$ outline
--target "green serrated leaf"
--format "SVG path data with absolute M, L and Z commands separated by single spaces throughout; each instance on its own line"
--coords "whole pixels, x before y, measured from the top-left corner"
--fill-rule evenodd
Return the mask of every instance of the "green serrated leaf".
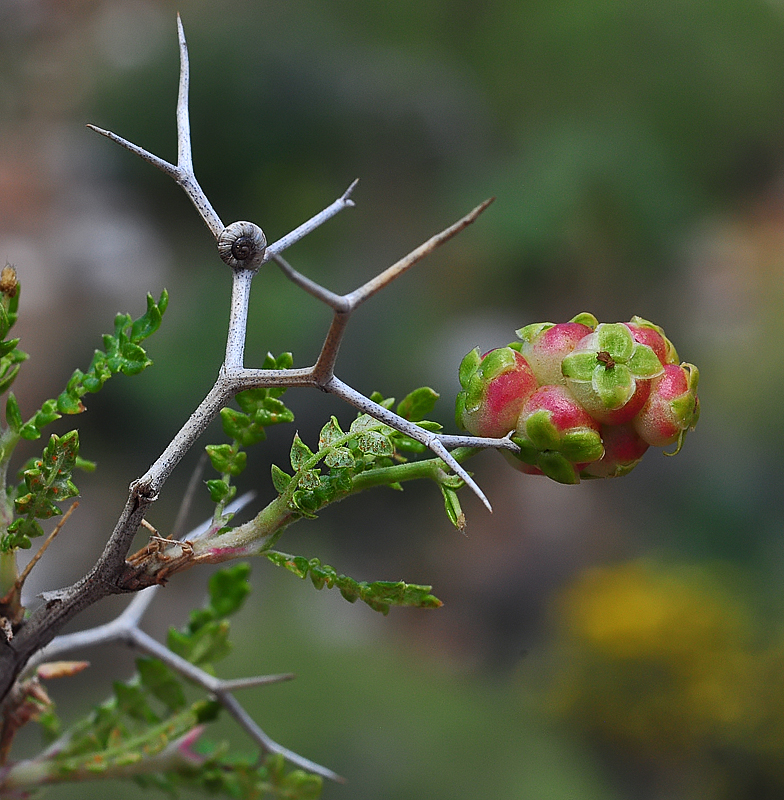
M 329 422 L 324 425 L 320 433 L 319 440 L 319 450 L 323 449 L 331 445 L 333 441 L 345 435 L 340 427 L 336 418 L 332 416 Z
M 118 369 L 113 371 L 119 371 L 128 376 L 138 374 L 152 364 L 146 353 L 142 347 L 131 342 L 127 342 L 122 345 L 120 352 L 121 359 L 118 362 Z
M 324 463 L 331 468 L 350 468 L 354 466 L 354 456 L 348 448 L 344 447 L 337 447 L 325 456 Z
M 290 457 L 291 465 L 295 472 L 302 468 L 305 463 L 314 456 L 313 452 L 303 443 L 298 434 L 295 434 L 290 453 Z
M 275 551 L 267 551 L 264 555 L 273 563 L 277 566 L 283 567 L 303 579 L 307 576 L 309 569 L 309 564 L 306 558 L 299 556 L 293 556 Z
M 262 400 L 261 407 L 256 410 L 254 414 L 254 421 L 262 425 L 266 426 L 283 423 L 291 423 L 294 419 L 294 414 L 285 404 L 276 397 L 268 396 Z
M 130 341 L 137 344 L 144 340 L 157 331 L 160 326 L 163 314 L 168 304 L 168 292 L 164 289 L 157 304 L 155 302 L 151 294 L 148 293 L 146 298 L 147 306 L 147 310 L 144 315 L 132 323 L 130 333 Z
M 161 661 L 151 658 L 141 658 L 136 660 L 136 665 L 142 686 L 165 705 L 171 712 L 183 708 L 186 704 L 186 700 L 182 685 L 173 672 Z
M 283 494 L 288 487 L 292 477 L 276 465 L 272 463 L 271 468 L 271 476 L 273 485 L 275 489 L 279 494 Z
M 21 517 L 16 519 L 9 525 L 7 533 L 0 543 L 0 551 L 7 552 L 14 549 L 29 549 L 32 545 L 31 539 L 42 536 L 44 532 L 40 524 L 34 519 L 30 519 Z
M 423 419 L 431 412 L 440 395 L 429 387 L 421 387 L 409 393 L 398 405 L 397 413 L 405 419 L 412 421 L 417 422 Z
M 322 564 L 318 558 L 311 558 L 308 562 L 310 573 L 311 582 L 318 591 L 325 587 L 332 588 L 340 578 L 334 569 L 328 565 Z
M 8 397 L 6 403 L 5 415 L 7 426 L 15 433 L 19 435 L 23 425 L 20 411 L 18 403 L 12 392 Z
M 357 433 L 365 431 L 372 428 L 375 428 L 381 425 L 379 421 L 367 414 L 360 414 L 352 423 L 350 427 L 350 432 Z
M 385 456 L 390 456 L 394 454 L 394 448 L 388 436 L 382 434 L 376 431 L 366 431 L 361 433 L 357 437 L 358 448 L 364 453 L 378 457 Z
M 233 614 L 241 608 L 251 590 L 248 580 L 251 572 L 250 564 L 240 563 L 230 567 L 219 570 L 212 575 L 208 584 L 210 599 L 209 606 L 217 617 L 225 617 Z
M 273 563 L 286 568 L 302 578 L 309 576 L 315 588 L 338 588 L 344 598 L 351 602 L 360 599 L 376 611 L 386 614 L 391 605 L 427 608 L 436 608 L 442 605 L 441 601 L 430 593 L 432 587 L 395 581 L 396 582 L 379 581 L 371 583 L 359 582 L 345 575 L 340 575 L 330 566 L 322 564 L 318 558 L 309 559 L 299 556 L 295 556 L 270 550 L 262 554 Z
M 237 452 L 230 444 L 209 444 L 204 448 L 209 458 L 214 470 L 224 475 L 239 475 L 245 467 L 247 459 L 247 453 Z
M 52 435 L 35 467 L 25 470 L 23 474 L 25 486 L 27 491 L 15 500 L 15 507 L 18 514 L 33 518 L 45 519 L 62 513 L 56 503 L 78 494 L 78 490 L 71 480 L 71 476 L 76 463 L 79 446 L 78 431 L 72 431 L 62 436 Z
M 225 444 L 219 445 L 209 445 L 204 448 L 207 453 L 214 469 L 221 474 L 228 474 L 234 476 L 239 475 L 245 469 L 247 461 L 247 454 L 242 451 L 236 451 L 231 445 Z
M 208 488 L 212 502 L 216 503 L 229 501 L 236 493 L 236 487 L 231 486 L 221 479 L 216 479 L 205 481 Z
M 220 412 L 222 427 L 227 436 L 237 441 L 240 446 L 248 447 L 266 438 L 264 428 L 248 415 L 242 412 L 225 406 Z
M 299 486 L 303 489 L 314 489 L 320 487 L 320 473 L 316 470 L 304 470 L 299 473 Z
M 76 370 L 72 375 L 63 393 L 56 399 L 47 400 L 33 417 L 19 427 L 18 432 L 23 439 L 33 440 L 39 438 L 44 427 L 59 418 L 63 414 L 76 414 L 85 410 L 80 398 L 87 392 L 96 393 L 112 375 L 119 372 L 129 375 L 137 374 L 152 363 L 139 343 L 159 328 L 162 316 L 168 304 L 168 295 L 164 289 L 157 304 L 147 295 L 147 313 L 134 322 L 128 314 L 116 314 L 114 325 L 114 335 L 106 334 L 102 337 L 105 351 L 96 350 L 87 373 Z M 0 348 L 0 393 L 7 390 L 16 376 L 19 364 L 27 358 L 27 354 L 15 349 L 7 355 L 2 355 L 2 345 Z
M 254 388 L 238 393 L 235 398 L 242 411 L 251 415 L 260 407 L 262 402 L 267 396 L 267 389 L 263 388 Z

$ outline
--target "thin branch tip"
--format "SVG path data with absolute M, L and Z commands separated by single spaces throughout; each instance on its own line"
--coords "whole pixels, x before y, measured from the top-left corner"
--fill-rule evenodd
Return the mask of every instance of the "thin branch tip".
M 469 222 L 473 222 L 475 220 L 495 201 L 496 197 L 490 197 L 481 203 L 472 210 L 466 217 L 469 218 Z
M 351 196 L 354 190 L 359 182 L 359 178 L 355 178 L 340 198 L 351 205 L 354 205 L 354 202 Z

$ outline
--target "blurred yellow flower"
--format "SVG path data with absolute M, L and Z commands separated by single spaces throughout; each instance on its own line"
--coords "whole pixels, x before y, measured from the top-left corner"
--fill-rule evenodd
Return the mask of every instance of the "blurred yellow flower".
M 764 777 L 784 789 L 784 686 L 781 680 L 784 652 L 781 640 L 762 642 L 752 607 L 735 589 L 738 575 L 717 564 L 687 565 L 640 560 L 586 571 L 562 592 L 556 601 L 558 665 L 549 699 L 551 709 L 599 744 L 662 764 L 688 766 L 724 784 L 736 785 L 732 770 Z

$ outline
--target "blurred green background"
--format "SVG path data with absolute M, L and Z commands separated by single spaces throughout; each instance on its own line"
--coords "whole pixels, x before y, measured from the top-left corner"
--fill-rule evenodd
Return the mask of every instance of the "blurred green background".
M 31 358 L 16 386 L 24 414 L 58 390 L 76 366 L 85 367 L 116 311 L 142 312 L 145 292 L 168 288 L 172 298 L 162 331 L 149 343 L 155 366 L 136 379 L 112 381 L 78 421 L 85 455 L 99 461 L 99 473 L 80 482 L 84 501 L 30 590 L 71 583 L 91 565 L 125 501 L 128 482 L 143 473 L 211 385 L 223 355 L 230 277 L 187 199 L 167 177 L 83 127 L 93 121 L 173 161 L 177 72 L 175 10 L 182 13 L 191 53 L 191 112 L 196 174 L 223 220 L 252 219 L 274 240 L 336 198 L 358 176 L 357 205 L 287 252 L 294 266 L 336 291 L 349 291 L 492 194 L 497 200 L 476 224 L 361 309 L 352 320 L 338 366 L 338 375 L 362 391 L 401 396 L 422 383 L 443 393 L 434 415 L 450 428 L 459 360 L 473 346 L 489 349 L 512 340 L 514 329 L 539 320 L 563 321 L 585 310 L 608 322 L 640 315 L 663 325 L 683 359 L 701 367 L 702 419 L 676 460 L 652 451 L 628 478 L 565 487 L 515 473 L 492 452 L 471 462 L 496 511 L 492 516 L 466 495 L 467 537 L 453 532 L 434 486 L 370 492 L 289 531 L 280 548 L 320 558 L 359 580 L 396 579 L 432 584 L 446 605 L 438 611 L 393 610 L 386 619 L 258 562 L 252 598 L 236 625 L 238 645 L 226 673 L 297 671 L 297 681 L 247 694 L 248 708 L 273 738 L 348 777 L 346 786 L 327 785 L 324 798 L 635 798 L 778 798 L 784 795 L 784 636 L 782 519 L 784 228 L 784 5 L 774 0 L 633 1 L 285 0 L 271 2 L 0 0 L 0 256 L 16 264 L 24 287 L 19 332 Z M 313 362 L 329 320 L 328 312 L 268 268 L 255 281 L 246 361 L 259 364 L 265 351 L 293 350 L 297 366 Z M 132 669 L 129 653 L 97 650 L 86 681 L 51 689 L 66 717 Z M 207 574 L 194 571 L 173 582 L 150 614 L 148 629 L 159 635 L 203 597 Z M 291 392 L 300 435 L 311 442 L 331 413 L 348 423 L 353 412 L 319 393 Z M 294 428 L 276 430 L 252 458 L 244 485 L 270 498 L 269 461 L 284 464 Z M 194 453 L 169 483 L 150 520 L 166 532 L 198 455 Z M 134 787 L 95 785 L 94 796 L 139 797 Z M 83 615 L 81 625 L 102 618 L 123 605 L 119 599 Z M 53 789 L 51 797 L 85 797 L 85 787 Z M 194 524 L 208 513 L 206 490 L 192 513 Z M 238 750 L 249 743 L 226 723 Z

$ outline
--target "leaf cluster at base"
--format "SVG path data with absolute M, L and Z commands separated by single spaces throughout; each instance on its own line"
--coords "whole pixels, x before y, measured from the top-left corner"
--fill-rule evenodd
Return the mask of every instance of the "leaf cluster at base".
M 141 658 L 136 661 L 137 673 L 130 681 L 113 683 L 113 695 L 65 733 L 51 749 L 47 761 L 51 782 L 79 781 L 97 777 L 129 778 L 147 788 L 156 788 L 176 797 L 181 791 L 198 789 L 214 795 L 238 798 L 285 798 L 289 800 L 315 800 L 321 793 L 322 779 L 299 769 L 287 770 L 283 757 L 269 754 L 263 759 L 229 753 L 228 744 L 212 744 L 199 738 L 202 727 L 216 719 L 222 707 L 213 699 L 187 700 L 186 683 L 163 662 L 154 658 Z M 215 663 L 230 653 L 228 616 L 239 610 L 249 593 L 249 564 L 243 563 L 215 572 L 209 582 L 209 599 L 203 608 L 192 611 L 184 629 L 170 632 L 169 645 L 173 651 L 211 673 Z M 60 734 L 59 721 L 51 708 L 39 720 L 51 738 Z

